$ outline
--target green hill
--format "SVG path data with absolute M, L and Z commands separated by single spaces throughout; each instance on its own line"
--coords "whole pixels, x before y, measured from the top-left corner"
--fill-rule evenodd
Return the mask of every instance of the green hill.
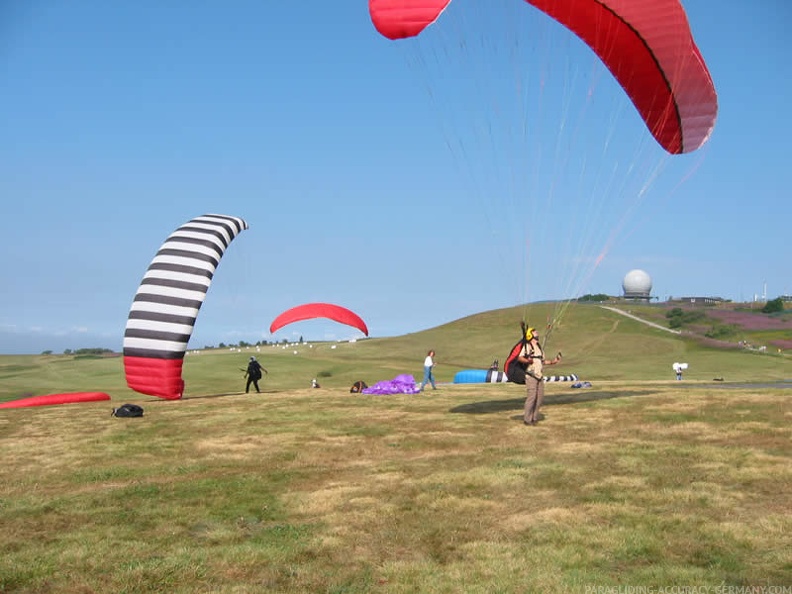
M 560 374 L 575 374 L 588 381 L 673 381 L 672 362 L 687 362 L 690 366 L 684 380 L 709 382 L 718 377 L 728 382 L 758 382 L 792 378 L 792 358 L 773 349 L 763 352 L 735 348 L 735 343 L 702 340 L 700 333 L 675 334 L 594 304 L 572 304 L 548 334 L 545 321 L 551 319 L 558 304 L 542 303 L 484 312 L 420 332 L 395 337 L 366 339 L 353 343 L 310 343 L 285 347 L 281 345 L 242 349 L 208 349 L 189 353 L 184 363 L 185 397 L 239 392 L 244 389 L 243 372 L 248 356 L 254 353 L 270 371 L 263 385 L 268 392 L 306 388 L 315 376 L 325 388 L 344 388 L 361 379 L 370 384 L 408 372 L 420 379 L 423 357 L 430 348 L 437 352 L 436 376 L 440 382 L 451 382 L 458 370 L 487 368 L 495 358 L 503 363 L 511 347 L 520 337 L 519 323 L 524 316 L 547 336 L 547 354 L 563 351 L 563 363 L 552 370 Z M 128 400 L 142 397 L 125 387 L 122 356 L 90 358 L 69 355 L 0 356 L 0 401 L 31 395 L 76 391 L 104 391 L 116 399 Z M 664 325 L 666 307 L 630 304 L 616 306 L 646 321 Z

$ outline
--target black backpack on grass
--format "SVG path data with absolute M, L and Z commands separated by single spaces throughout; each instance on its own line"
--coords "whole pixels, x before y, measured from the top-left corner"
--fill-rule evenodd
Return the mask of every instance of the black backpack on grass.
M 143 408 L 137 405 L 133 404 L 126 403 L 119 407 L 112 410 L 112 415 L 118 417 L 142 417 L 144 412 Z

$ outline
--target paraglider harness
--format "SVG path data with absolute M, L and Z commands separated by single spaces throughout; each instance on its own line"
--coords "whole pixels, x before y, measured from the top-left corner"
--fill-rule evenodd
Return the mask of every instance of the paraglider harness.
M 126 403 L 117 408 L 113 408 L 111 415 L 117 417 L 142 417 L 144 412 L 143 408 L 139 406 L 134 404 Z
M 509 382 L 520 384 L 525 384 L 525 378 L 527 370 L 527 365 L 518 360 L 519 354 L 527 344 L 527 340 L 525 336 L 525 323 L 521 322 L 522 332 L 522 338 L 511 349 L 504 365 L 504 371 L 508 378 Z
M 504 371 L 510 383 L 525 384 L 526 375 L 528 374 L 528 365 L 519 361 L 518 357 L 523 350 L 527 345 L 529 341 L 526 336 L 527 327 L 524 321 L 521 324 L 522 337 L 512 348 L 508 356 L 504 365 Z M 527 358 L 533 358 L 530 354 Z
M 351 388 L 350 389 L 350 393 L 361 393 L 364 389 L 368 388 L 368 386 L 365 381 L 360 380 L 355 382 L 354 382 Z
M 263 376 L 262 372 L 267 373 L 267 370 L 263 368 L 257 360 L 253 359 L 249 363 L 245 372 L 245 376 L 249 376 L 251 380 L 256 381 L 260 380 Z

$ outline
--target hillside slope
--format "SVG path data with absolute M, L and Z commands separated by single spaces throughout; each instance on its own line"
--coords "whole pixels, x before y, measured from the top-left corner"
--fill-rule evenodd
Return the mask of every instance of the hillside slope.
M 262 388 L 270 394 L 309 387 L 313 377 L 325 388 L 347 388 L 360 379 L 370 384 L 408 372 L 420 379 L 423 359 L 429 348 L 437 351 L 437 380 L 451 383 L 456 372 L 463 369 L 485 369 L 496 359 L 503 363 L 512 346 L 521 338 L 520 321 L 524 318 L 541 330 L 549 356 L 561 350 L 564 361 L 552 370 L 559 374 L 576 374 L 587 381 L 674 381 L 672 362 L 686 362 L 690 365 L 684 381 L 710 382 L 719 377 L 728 382 L 764 382 L 792 378 L 792 358 L 785 353 L 721 347 L 700 341 L 701 336 L 688 332 L 676 334 L 644 322 L 662 325 L 663 311 L 652 306 L 629 306 L 629 311 L 639 320 L 593 304 L 572 304 L 550 330 L 545 321 L 552 318 L 555 304 L 545 303 L 495 310 L 473 315 L 427 330 L 397 337 L 364 339 L 355 343 L 316 343 L 291 346 L 273 345 L 238 350 L 209 349 L 187 355 L 184 366 L 187 396 L 230 394 L 244 391 L 243 370 L 249 355 L 255 354 L 269 370 Z M 98 391 L 110 393 L 114 400 L 141 399 L 125 384 L 122 357 L 87 359 L 64 355 L 0 356 L 0 401 L 24 396 L 73 391 Z

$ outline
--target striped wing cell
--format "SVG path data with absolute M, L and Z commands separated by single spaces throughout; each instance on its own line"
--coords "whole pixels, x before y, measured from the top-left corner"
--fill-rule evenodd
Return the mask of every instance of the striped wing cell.
M 249 226 L 242 218 L 216 214 L 207 214 L 188 221 L 173 232 L 165 241 L 150 264 L 135 295 L 128 318 L 123 343 L 124 364 L 127 382 L 130 388 L 142 393 L 169 399 L 181 398 L 184 386 L 181 376 L 183 359 L 197 316 L 220 260 L 233 239 Z

